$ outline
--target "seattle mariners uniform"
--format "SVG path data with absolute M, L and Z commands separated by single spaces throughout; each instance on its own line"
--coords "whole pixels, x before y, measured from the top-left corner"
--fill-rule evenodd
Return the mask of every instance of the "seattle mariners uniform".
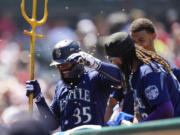
M 121 84 L 120 85 L 121 79 L 121 75 L 119 69 L 115 66 L 111 64 L 104 63 L 105 66 L 100 66 L 101 60 L 95 59 L 90 55 L 85 53 L 82 55 L 86 57 L 86 63 L 84 64 L 95 69 L 85 68 L 84 65 L 76 62 L 76 57 L 71 56 L 76 53 L 76 54 L 80 51 L 79 46 L 77 42 L 65 40 L 60 42 L 54 47 L 53 54 L 53 61 L 50 65 L 56 65 L 60 72 L 62 79 L 58 83 L 55 90 L 54 98 L 49 108 L 44 99 L 42 95 L 40 87 L 36 79 L 32 81 L 27 81 L 26 86 L 27 92 L 27 96 L 32 92 L 34 93 L 34 97 L 39 111 L 42 117 L 43 121 L 48 124 L 47 128 L 50 130 L 54 130 L 61 126 L 61 130 L 64 131 L 82 125 L 100 125 L 105 126 L 104 118 L 105 110 L 108 98 L 111 91 L 118 88 Z M 103 74 L 97 70 L 102 68 L 106 73 Z
M 176 117 L 180 115 L 180 111 L 179 99 L 180 101 L 179 83 L 176 78 L 171 69 L 171 67 L 162 57 L 155 53 L 151 51 L 146 50 L 139 46 L 134 44 L 133 40 L 131 38 L 127 33 L 123 32 L 119 32 L 113 34 L 109 36 L 105 44 L 105 48 L 106 52 L 109 57 L 113 57 L 119 63 L 118 66 L 122 72 L 125 77 L 126 82 L 128 87 L 133 91 L 134 99 L 137 105 L 137 109 L 141 115 L 142 119 L 141 121 L 146 121 L 162 119 Z
M 137 105 L 142 118 L 144 119 L 148 117 L 148 116 L 157 106 L 158 105 L 164 102 L 171 101 L 174 109 L 174 117 L 180 116 L 180 101 L 179 103 L 180 97 L 180 88 L 179 83 L 175 77 L 174 75 L 170 75 L 165 72 L 164 69 L 155 62 L 153 62 L 153 65 L 157 67 L 160 70 L 158 71 L 145 64 L 141 64 L 137 72 L 136 72 L 131 76 L 132 80 L 130 80 L 131 89 L 134 93 L 134 99 Z
M 133 115 L 134 113 L 134 103 L 133 96 L 133 92 L 129 90 L 130 91 L 126 91 L 122 89 L 120 90 L 115 90 L 111 93 L 110 97 L 114 98 L 118 101 L 121 102 L 123 99 L 122 111 L 126 113 L 131 114 Z
M 157 34 L 155 28 L 155 27 L 152 21 L 147 18 L 140 18 L 136 19 L 132 22 L 130 26 L 130 30 L 131 36 L 135 43 L 136 43 L 140 46 L 141 46 L 146 49 L 150 51 L 156 52 L 155 48 L 155 44 L 154 43 L 156 42 L 154 42 L 157 36 Z M 171 67 L 171 69 L 178 80 L 180 83 L 180 69 L 177 67 L 172 63 L 165 59 Z
M 105 125 L 104 120 L 104 114 L 108 97 L 110 92 L 112 88 L 111 87 L 112 83 L 107 80 L 106 78 L 96 71 L 90 69 L 86 69 L 86 71 L 82 74 L 78 84 L 75 86 L 71 86 L 66 84 L 62 81 L 59 82 L 56 88 L 54 98 L 50 108 L 54 113 L 57 117 L 60 123 L 61 128 L 63 131 L 69 129 L 82 125 L 88 124 L 101 125 Z

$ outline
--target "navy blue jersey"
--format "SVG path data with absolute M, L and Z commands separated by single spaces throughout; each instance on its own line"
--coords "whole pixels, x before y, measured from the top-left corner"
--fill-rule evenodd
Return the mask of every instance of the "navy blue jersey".
M 77 85 L 69 85 L 63 82 L 62 80 L 58 82 L 57 86 L 55 91 L 54 98 L 50 107 L 49 108 L 43 97 L 39 102 L 36 102 L 39 111 L 42 117 L 40 118 L 47 123 L 47 128 L 51 131 L 57 129 L 60 124 L 61 130 L 64 131 L 78 126 L 87 124 L 100 125 L 105 125 L 104 116 L 108 98 L 109 98 L 109 95 L 112 91 L 121 87 L 121 74 L 117 66 L 110 64 L 102 62 L 102 64 L 97 71 L 87 68 L 81 76 L 78 81 Z
M 119 90 L 114 90 L 110 95 L 111 98 L 115 98 L 116 100 L 120 102 L 123 101 L 123 106 L 122 111 L 126 113 L 131 114 L 133 115 L 134 113 L 134 105 L 133 92 L 129 90 L 130 91 L 123 91 L 123 88 Z
M 180 82 L 180 69 L 176 66 L 168 61 L 167 61 L 170 65 L 171 69 L 179 82 Z
M 131 91 L 127 92 L 123 92 L 123 88 L 119 89 L 115 89 L 111 94 L 110 97 L 112 97 L 116 99 L 117 101 L 121 102 L 123 98 L 124 101 L 123 102 L 123 109 L 122 111 L 126 112 L 124 113 L 134 114 L 134 107 L 133 92 Z M 110 64 L 109 64 L 102 62 L 101 66 L 99 70 L 99 72 L 101 72 L 103 74 L 108 77 L 109 75 L 112 75 L 108 78 L 111 78 L 111 80 L 120 84 L 122 83 L 121 79 L 121 75 L 120 71 L 121 70 L 117 71 L 117 67 L 119 69 L 118 67 L 114 65 L 114 67 L 109 68 Z
M 131 91 L 126 92 L 128 93 L 124 93 L 123 106 L 122 111 L 126 113 L 134 115 L 134 105 L 133 92 Z
M 125 92 L 121 92 L 124 90 L 116 90 L 112 92 L 110 96 L 111 98 L 115 98 L 117 101 L 121 102 L 123 98 L 124 101 L 123 102 L 123 109 L 122 111 L 130 114 L 134 114 L 134 107 L 133 92 L 131 91 Z M 170 65 L 171 69 L 173 72 L 178 81 L 180 82 L 180 69 L 178 68 L 173 64 L 166 60 Z
M 167 101 L 171 101 L 173 105 L 174 109 L 174 113 L 175 117 L 180 115 L 180 90 L 179 83 L 173 74 L 171 75 L 164 71 L 164 69 L 159 65 L 155 62 L 153 62 L 153 66 L 154 66 L 160 70 L 155 70 L 155 69 L 146 64 L 141 64 L 137 71 L 130 78 L 130 83 L 131 89 L 134 93 L 133 92 L 135 102 L 138 106 L 138 109 L 142 117 L 142 118 L 146 118 L 149 114 L 155 110 L 158 105 Z
M 169 61 L 165 58 L 163 57 L 164 60 L 169 64 L 171 69 L 179 82 L 180 82 L 180 69 L 174 64 Z M 162 57 L 162 56 L 161 55 L 161 57 Z
M 117 84 L 110 81 L 105 76 L 100 73 L 96 71 L 91 69 L 87 69 L 80 78 L 79 83 L 75 86 L 71 86 L 66 84 L 62 81 L 59 81 L 56 88 L 54 98 L 52 103 L 50 107 L 52 111 L 59 120 L 59 121 L 62 131 L 66 130 L 82 125 L 88 124 L 101 125 L 105 125 L 104 119 L 105 109 L 110 92 L 115 88 L 111 86 L 116 86 Z

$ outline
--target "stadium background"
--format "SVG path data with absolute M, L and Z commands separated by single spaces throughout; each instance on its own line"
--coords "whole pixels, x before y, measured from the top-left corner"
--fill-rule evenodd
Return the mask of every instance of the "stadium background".
M 180 1 L 174 0 L 150 0 L 146 1 L 142 0 L 49 0 L 48 5 L 48 19 L 46 23 L 37 29 L 36 33 L 44 35 L 44 39 L 37 39 L 35 57 L 36 55 L 35 74 L 35 78 L 39 80 L 45 95 L 49 103 L 52 99 L 55 85 L 59 78 L 59 74 L 55 68 L 50 68 L 49 64 L 51 61 L 51 51 L 54 44 L 61 39 L 68 38 L 77 40 L 81 42 L 83 50 L 88 52 L 105 61 L 102 43 L 104 37 L 113 32 L 123 30 L 128 31 L 128 27 L 134 18 L 141 17 L 146 17 L 152 20 L 155 24 L 157 29 L 158 37 L 156 41 L 156 48 L 159 53 L 180 67 L 180 25 L 179 21 L 180 9 L 179 10 Z M 31 28 L 21 15 L 20 8 L 21 0 L 1 0 L 0 3 L 0 119 L 3 123 L 8 124 L 13 122 L 14 118 L 18 118 L 22 117 L 22 111 L 27 110 L 28 101 L 25 95 L 25 81 L 29 79 L 29 52 L 30 42 L 29 37 L 23 33 L 23 29 L 30 30 Z M 43 15 L 44 0 L 38 0 L 37 15 L 37 19 L 41 19 Z M 32 0 L 26 0 L 26 13 L 31 17 Z

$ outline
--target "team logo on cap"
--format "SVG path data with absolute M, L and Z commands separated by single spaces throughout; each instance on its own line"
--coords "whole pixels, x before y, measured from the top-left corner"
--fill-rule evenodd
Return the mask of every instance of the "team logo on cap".
M 76 48 L 70 48 L 70 52 L 73 52 L 75 49 Z
M 61 51 L 59 49 L 55 51 L 55 54 L 56 58 L 60 58 L 61 56 Z
M 145 94 L 146 96 L 149 100 L 153 100 L 157 98 L 159 94 L 159 90 L 158 89 L 155 85 L 150 85 L 152 86 L 148 86 L 145 90 Z

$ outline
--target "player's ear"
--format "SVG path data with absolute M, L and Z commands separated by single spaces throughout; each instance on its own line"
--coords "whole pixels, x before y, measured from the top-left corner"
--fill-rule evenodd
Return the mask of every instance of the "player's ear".
M 153 36 L 153 40 L 155 40 L 157 36 L 156 33 L 153 33 L 152 38 Z

